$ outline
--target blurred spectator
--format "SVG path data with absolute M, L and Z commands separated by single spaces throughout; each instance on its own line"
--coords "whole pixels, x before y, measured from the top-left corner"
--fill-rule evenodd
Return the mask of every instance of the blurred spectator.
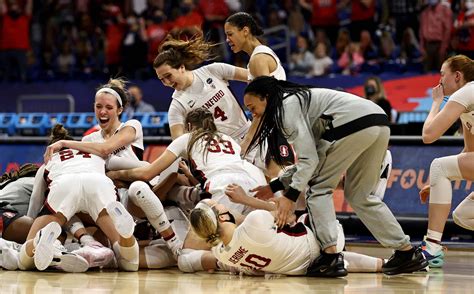
M 372 40 L 372 38 L 369 31 L 365 30 L 362 30 L 360 34 L 360 49 L 366 63 L 373 65 L 373 64 L 377 63 L 378 55 L 378 49 L 377 47 Z
M 420 9 L 420 0 L 397 0 L 395 1 L 389 1 L 390 5 L 390 13 L 395 23 L 395 39 L 396 43 L 400 43 L 402 41 L 402 37 L 406 28 L 410 27 L 416 32 L 418 32 L 419 24 L 418 18 Z
M 362 30 L 367 30 L 373 35 L 376 27 L 375 20 L 375 4 L 376 0 L 343 0 L 341 5 L 350 6 L 351 8 L 351 16 L 350 31 L 352 40 L 358 42 L 360 38 L 360 34 Z
M 457 53 L 465 55 L 474 60 L 474 0 L 465 0 L 461 2 L 461 10 L 457 18 L 454 23 L 454 36 L 458 42 L 456 50 Z
M 9 6 L 7 6 L 4 0 L 0 0 L 0 16 L 2 16 L 0 26 L 0 79 L 2 75 L 6 78 L 12 80 L 17 80 L 26 81 L 27 75 L 27 53 L 30 49 L 30 26 L 32 14 L 33 2 L 32 0 L 27 0 L 24 8 L 21 7 L 18 0 L 9 1 Z M 2 64 L 4 68 L 2 69 Z
M 179 28 L 184 28 L 197 26 L 201 30 L 204 21 L 203 17 L 199 11 L 198 7 L 195 5 L 193 0 L 183 0 L 180 4 L 179 9 L 180 13 L 178 17 L 173 22 L 174 27 Z
M 400 45 L 400 56 L 401 62 L 406 64 L 417 63 L 421 62 L 421 55 L 420 48 L 413 29 L 411 27 L 407 27 L 403 34 L 402 41 Z
M 124 111 L 128 118 L 132 118 L 135 113 L 155 112 L 155 108 L 150 104 L 147 103 L 143 101 L 143 95 L 142 90 L 137 86 L 133 85 L 129 87 L 128 88 L 128 92 L 130 96 L 130 101 L 129 105 L 127 105 Z
M 106 23 L 105 35 L 106 39 L 105 52 L 105 60 L 109 73 L 109 75 L 114 76 L 118 74 L 121 70 L 121 66 L 122 62 L 121 57 L 121 48 L 124 35 L 127 25 L 121 11 L 120 7 L 113 5 L 104 5 L 103 8 L 105 10 L 107 18 Z
M 347 29 L 343 28 L 341 28 L 338 33 L 338 36 L 336 41 L 335 50 L 335 55 L 333 58 L 339 59 L 346 50 L 351 42 L 350 33 Z
M 121 58 L 123 70 L 123 74 L 130 79 L 134 79 L 136 78 L 143 79 L 145 76 L 143 71 L 147 65 L 147 56 L 148 50 L 147 43 L 147 39 L 145 27 L 145 20 L 141 17 L 138 18 L 132 15 L 127 17 L 127 22 L 128 26 L 123 38 L 121 50 Z
M 381 63 L 394 61 L 398 58 L 399 54 L 399 51 L 392 37 L 391 33 L 387 31 L 383 31 L 381 36 L 380 39 L 380 46 L 379 55 Z
M 301 35 L 297 37 L 297 47 L 295 52 L 292 52 L 290 60 L 289 67 L 291 74 L 295 75 L 304 76 L 309 76 L 313 70 L 313 66 L 315 57 L 314 56 L 309 49 L 308 39 L 304 36 Z
M 312 72 L 311 72 L 313 76 L 321 76 L 327 74 L 330 70 L 330 69 L 333 64 L 333 60 L 328 56 L 329 48 L 327 47 L 327 43 L 323 42 L 318 42 L 315 47 L 314 52 L 315 59 L 313 65 Z
M 338 60 L 338 65 L 342 70 L 342 74 L 347 75 L 351 74 L 352 75 L 359 73 L 362 65 L 364 62 L 364 58 L 360 52 L 360 48 L 359 43 L 351 43 L 346 47 L 345 51 Z
M 423 10 L 420 17 L 420 30 L 419 34 L 420 40 L 420 48 L 424 58 L 424 67 L 426 71 L 438 71 L 442 63 L 446 56 L 446 52 L 449 44 L 452 24 L 452 12 L 450 7 L 442 3 L 438 0 L 428 0 L 428 5 Z
M 56 63 L 60 76 L 64 78 L 72 78 L 74 71 L 76 60 L 74 55 L 72 51 L 71 44 L 68 42 L 66 42 L 62 44 L 60 53 L 59 54 L 56 59 Z
M 167 34 L 169 25 L 166 21 L 166 17 L 162 10 L 156 9 L 153 14 L 151 18 L 146 21 L 147 25 L 146 28 L 146 32 L 148 40 L 148 56 L 147 61 L 151 64 L 158 53 L 158 48 L 160 44 L 165 38 Z
M 392 109 L 391 103 L 389 101 L 386 97 L 385 91 L 382 83 L 379 77 L 373 76 L 368 78 L 367 78 L 364 84 L 364 88 L 365 98 L 372 101 L 378 105 L 384 110 L 388 117 L 391 123 L 395 123 L 396 116 L 396 112 Z
M 338 6 L 337 0 L 299 0 L 299 3 L 303 9 L 307 10 L 311 15 L 310 23 L 314 32 L 320 29 L 325 31 L 329 37 L 331 44 L 335 44 L 337 35 L 339 29 Z

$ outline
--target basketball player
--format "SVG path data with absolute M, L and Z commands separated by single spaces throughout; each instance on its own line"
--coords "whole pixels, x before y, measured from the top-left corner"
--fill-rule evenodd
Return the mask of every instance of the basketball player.
M 199 107 L 203 107 L 210 110 L 213 115 L 217 129 L 222 133 L 228 135 L 239 143 L 247 132 L 250 124 L 240 104 L 229 87 L 229 80 L 247 81 L 247 70 L 223 63 L 214 63 L 190 70 L 203 62 L 212 59 L 210 52 L 213 45 L 204 41 L 201 35 L 187 41 L 179 40 L 169 37 L 161 46 L 159 52 L 154 61 L 153 66 L 158 78 L 164 85 L 175 89 L 168 112 L 168 117 L 172 139 L 174 140 L 185 132 L 185 118 L 190 111 Z
M 241 271 L 250 275 L 257 275 L 265 273 L 292 275 L 304 275 L 310 265 L 319 255 L 320 249 L 312 232 L 303 222 L 305 216 L 304 214 L 294 226 L 288 226 L 278 229 L 275 223 L 275 204 L 272 208 L 273 212 L 265 210 L 255 210 L 249 213 L 241 223 L 237 223 L 223 205 L 217 204 L 211 200 L 203 200 L 191 211 L 190 218 L 191 226 L 194 232 L 212 246 L 212 252 L 218 261 L 230 267 L 236 267 Z M 352 272 L 380 272 L 383 261 L 380 259 L 352 252 L 344 252 L 349 261 L 347 265 L 348 270 Z M 247 196 L 241 187 L 234 185 L 228 189 L 228 193 L 236 198 L 243 197 L 255 200 L 257 199 Z M 338 246 L 341 251 L 344 246 L 344 235 L 340 224 L 338 230 Z M 272 205 L 271 203 L 260 201 L 264 205 Z
M 110 178 L 126 181 L 148 180 L 159 174 L 180 156 L 188 159 L 191 163 L 194 176 L 199 180 L 203 188 L 218 202 L 227 205 L 233 210 L 243 214 L 248 213 L 247 208 L 239 204 L 235 204 L 230 202 L 224 192 L 227 185 L 231 183 L 238 183 L 247 189 L 266 182 L 265 178 L 260 170 L 240 157 L 240 147 L 231 137 L 218 132 L 213 115 L 209 110 L 201 107 L 195 109 L 188 113 L 185 124 L 190 133 L 186 133 L 175 140 L 168 146 L 165 152 L 150 165 L 133 169 L 107 172 Z
M 101 130 L 84 137 L 82 141 L 62 140 L 48 147 L 45 154 L 46 162 L 52 153 L 66 147 L 97 155 L 107 159 L 107 168 L 111 170 L 131 168 L 150 164 L 143 161 L 143 136 L 142 127 L 139 121 L 132 119 L 122 124 L 119 118 L 129 100 L 125 88 L 124 82 L 119 79 L 111 79 L 107 84 L 100 86 L 96 93 L 94 106 L 96 117 Z M 128 190 L 124 189 L 120 191 L 121 201 L 134 216 L 141 218 L 146 217 L 153 227 L 160 233 L 176 256 L 183 242 L 177 237 L 164 212 L 162 204 L 153 192 L 147 183 L 138 181 L 131 184 Z
M 133 236 L 134 223 L 132 218 L 121 204 L 116 201 L 115 187 L 110 179 L 105 176 L 105 160 L 98 156 L 73 149 L 64 149 L 54 154 L 49 162 L 45 164 L 44 175 L 47 180 L 50 189 L 45 205 L 52 214 L 42 216 L 36 219 L 29 233 L 27 241 L 20 250 L 19 263 L 20 269 L 29 269 L 35 266 L 39 270 L 43 270 L 50 266 L 55 256 L 66 260 L 62 263 L 71 267 L 71 271 L 80 272 L 86 271 L 89 266 L 88 262 L 83 258 L 79 256 L 58 251 L 54 244 L 61 233 L 61 228 L 72 216 L 81 211 L 87 212 L 112 242 L 120 268 L 129 271 L 136 271 L 138 267 L 138 244 Z M 60 139 L 70 138 L 62 125 L 58 124 L 52 130 L 52 144 Z M 76 258 L 65 259 L 69 256 Z
M 451 209 L 452 193 L 451 181 L 464 179 L 465 180 L 474 181 L 474 82 L 474 61 L 463 55 L 457 55 L 449 58 L 443 63 L 440 71 L 441 75 L 439 85 L 433 88 L 433 103 L 423 127 L 423 141 L 428 144 L 434 142 L 444 134 L 456 120 L 460 119 L 462 123 L 464 140 L 464 148 L 460 154 L 434 159 L 430 167 L 430 184 L 419 193 L 424 204 L 429 194 L 429 216 L 427 233 L 424 244 L 424 254 L 428 260 L 431 267 L 442 267 L 444 263 L 444 254 L 441 242 L 445 224 Z M 474 230 L 474 192 L 471 192 L 458 206 L 453 212 L 453 218 L 456 224 L 468 230 Z M 441 105 L 445 96 L 450 96 L 445 106 L 441 110 Z

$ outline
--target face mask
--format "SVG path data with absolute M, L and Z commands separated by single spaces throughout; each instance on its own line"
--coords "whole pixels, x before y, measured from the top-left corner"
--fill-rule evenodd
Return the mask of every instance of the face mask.
M 20 13 L 17 11 L 9 11 L 8 14 L 11 18 L 16 19 L 20 17 Z
M 365 89 L 366 96 L 370 96 L 376 93 L 376 89 L 375 87 L 371 85 L 366 85 L 364 89 Z
M 228 215 L 229 219 L 230 220 L 226 220 L 226 222 L 230 222 L 236 224 L 235 218 L 230 212 L 227 212 L 219 214 L 219 216 L 224 215 Z
M 154 17 L 153 18 L 153 22 L 156 24 L 158 24 L 162 22 L 163 21 L 163 17 L 161 16 L 156 16 Z

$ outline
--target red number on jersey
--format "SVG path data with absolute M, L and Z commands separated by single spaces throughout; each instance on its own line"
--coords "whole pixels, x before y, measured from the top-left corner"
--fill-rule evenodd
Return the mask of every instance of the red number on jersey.
M 242 263 L 239 265 L 251 268 L 260 269 L 261 269 L 269 265 L 271 261 L 271 259 L 263 257 L 258 255 L 253 254 L 249 254 L 245 259 L 246 262 L 250 264 L 248 264 Z
M 208 151 L 213 153 L 217 153 L 221 152 L 221 147 L 220 149 L 219 142 L 217 140 L 213 139 L 211 139 L 209 143 L 210 144 L 208 148 Z
M 216 119 L 220 118 L 222 120 L 220 121 L 225 121 L 227 118 L 227 116 L 226 116 L 224 111 L 221 109 L 219 108 L 221 107 L 216 106 L 214 110 L 214 119 Z
M 210 144 L 208 148 L 208 151 L 214 153 L 218 153 L 222 151 L 223 153 L 230 154 L 235 154 L 235 152 L 234 150 L 231 142 L 227 140 L 220 140 L 218 143 L 218 141 L 214 139 L 210 139 Z M 223 148 L 222 149 L 220 145 L 222 145 Z
M 74 156 L 73 150 L 69 149 L 67 149 L 59 152 L 61 162 L 69 159 L 74 158 L 75 154 Z M 75 155 L 82 155 L 83 158 L 91 158 L 91 157 L 90 153 L 87 153 L 80 151 Z

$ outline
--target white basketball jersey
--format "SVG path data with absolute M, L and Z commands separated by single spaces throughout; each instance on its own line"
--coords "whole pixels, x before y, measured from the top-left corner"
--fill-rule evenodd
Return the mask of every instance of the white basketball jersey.
M 115 156 L 123 158 L 129 158 L 138 160 L 142 160 L 143 152 L 144 148 L 143 141 L 143 132 L 141 124 L 138 120 L 133 119 L 121 124 L 114 133 L 115 134 L 119 131 L 125 127 L 129 126 L 134 128 L 136 132 L 135 139 L 131 145 L 123 146 L 112 152 L 111 156 Z M 101 143 L 105 141 L 101 131 L 97 131 L 86 136 L 82 138 L 82 141 L 87 142 L 94 142 Z
M 82 173 L 99 173 L 103 175 L 105 174 L 105 160 L 97 155 L 87 153 L 72 149 L 64 149 L 60 151 L 55 153 L 54 153 L 50 161 L 46 164 L 45 169 L 45 175 L 47 174 L 48 179 L 52 181 L 53 180 L 58 177 L 65 174 Z M 71 189 L 75 189 L 72 186 Z
M 253 51 L 250 58 L 254 57 L 254 55 L 261 54 L 267 54 L 272 56 L 275 60 L 277 64 L 277 68 L 272 73 L 271 71 L 270 76 L 272 76 L 277 79 L 282 80 L 286 80 L 286 74 L 284 69 L 281 64 L 281 62 L 278 57 L 272 49 L 267 46 L 263 45 L 258 45 Z M 248 70 L 249 68 L 248 75 L 248 80 L 250 81 L 254 79 L 255 78 L 250 72 L 249 66 L 247 65 Z
M 209 110 L 213 113 L 215 123 L 219 131 L 230 136 L 239 142 L 247 132 L 250 124 L 240 104 L 229 88 L 228 80 L 233 79 L 235 72 L 235 68 L 230 65 L 222 63 L 214 63 L 192 71 L 194 78 L 192 85 L 183 91 L 174 91 L 168 113 L 169 125 L 184 124 L 186 116 L 190 111 L 199 107 L 203 107 Z
M 213 138 L 211 144 L 208 148 L 205 142 L 202 138 L 195 142 L 191 152 L 191 156 L 190 160 L 194 170 L 201 174 L 205 180 L 213 176 L 227 172 L 236 173 L 247 173 L 251 164 L 241 158 L 240 155 L 241 149 L 239 144 L 229 136 L 221 134 L 221 139 Z M 174 140 L 174 141 L 166 148 L 177 156 L 187 157 L 186 152 L 189 141 L 191 137 L 191 133 L 186 133 Z
M 474 82 L 469 82 L 450 96 L 449 100 L 459 103 L 464 106 L 467 110 L 467 112 L 461 114 L 460 118 L 462 123 L 470 133 L 474 135 Z
M 257 271 L 290 275 L 304 275 L 307 268 L 319 252 L 319 249 L 314 236 L 310 229 L 303 224 L 299 223 L 293 227 L 286 227 L 280 231 L 274 223 L 274 218 L 270 212 L 262 210 L 256 210 L 249 213 L 242 224 L 235 229 L 232 239 L 227 246 L 222 243 L 212 248 L 213 253 L 219 261 L 228 265 L 241 268 Z

